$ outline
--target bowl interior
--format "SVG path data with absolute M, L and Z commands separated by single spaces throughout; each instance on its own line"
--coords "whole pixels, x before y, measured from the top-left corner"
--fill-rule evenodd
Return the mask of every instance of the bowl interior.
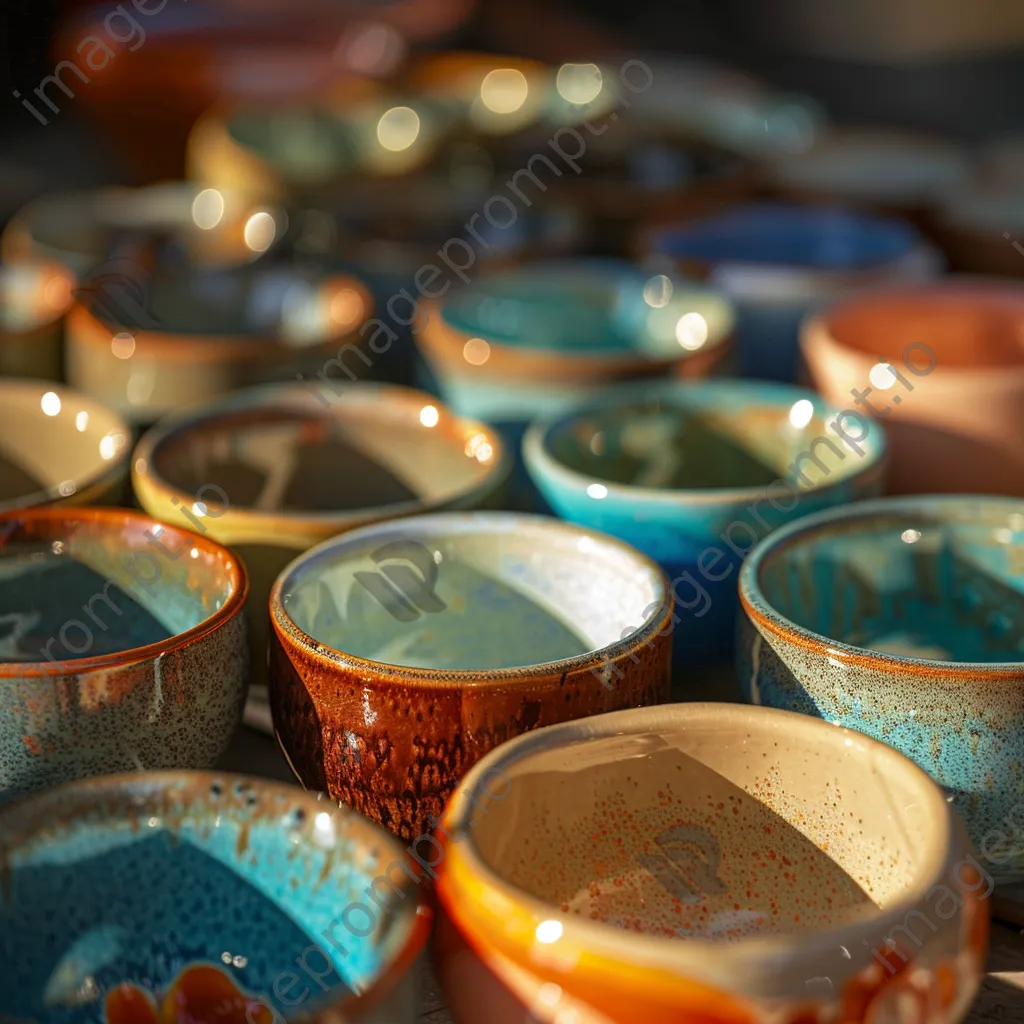
M 418 902 L 409 874 L 387 868 L 402 864 L 399 844 L 358 817 L 289 788 L 236 777 L 185 774 L 105 780 L 90 787 L 69 787 L 41 798 L 38 805 L 6 812 L 0 852 L 5 868 L 5 898 L 0 901 L 0 946 L 8 982 L 0 993 L 0 1012 L 10 1019 L 59 1021 L 73 1024 L 100 1019 L 107 996 L 120 985 L 131 985 L 155 1001 L 175 997 L 196 1008 L 223 1000 L 217 1019 L 234 1022 L 271 1020 L 263 1010 L 246 1017 L 244 998 L 263 999 L 269 1009 L 289 990 L 281 980 L 296 970 L 307 983 L 304 1010 L 369 988 L 402 950 L 412 930 Z M 296 983 L 290 999 L 276 1007 L 287 1015 L 304 989 Z M 344 924 L 341 913 L 352 903 L 368 905 L 369 912 L 354 911 Z M 374 892 L 394 910 L 385 916 L 366 892 Z M 146 1014 L 125 1018 L 145 1024 Z
M 592 737 L 569 737 L 506 760 L 507 792 L 499 814 L 479 815 L 469 838 L 487 868 L 505 882 L 550 905 L 553 917 L 573 916 L 648 935 L 728 941 L 747 936 L 825 930 L 868 918 L 908 893 L 945 853 L 934 846 L 948 841 L 941 797 L 924 775 L 893 752 L 863 749 L 861 740 L 843 731 L 764 723 L 756 713 L 719 711 L 711 714 L 646 716 L 641 727 L 614 715 L 622 727 L 604 727 L 598 717 Z
M 315 550 L 285 576 L 280 594 L 287 614 L 302 631 L 328 647 L 371 661 L 429 669 L 481 671 L 518 668 L 573 658 L 611 645 L 652 620 L 664 606 L 665 583 L 656 567 L 622 544 L 547 520 L 528 516 L 482 514 L 424 517 L 365 531 Z
M 58 320 L 66 310 L 71 300 L 72 282 L 71 276 L 53 264 L 39 263 L 14 263 L 0 266 L 0 331 L 21 332 Z
M 987 663 L 1024 660 L 1024 561 L 1024 515 L 1008 504 L 978 505 L 965 498 L 962 504 L 902 506 L 894 510 L 844 516 L 789 537 L 764 554 L 756 574 L 762 596 L 773 609 L 798 626 L 851 646 L 922 659 Z

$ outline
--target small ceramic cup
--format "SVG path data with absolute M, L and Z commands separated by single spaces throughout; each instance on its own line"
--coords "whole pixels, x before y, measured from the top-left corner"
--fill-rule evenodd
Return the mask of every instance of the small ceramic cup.
M 0 810 L 0 862 L 4 863 L 5 897 L 0 904 L 0 953 L 7 983 L 0 992 L 0 1013 L 5 1019 L 44 1020 L 64 1006 L 108 1024 L 165 1024 L 180 1020 L 257 1024 L 300 1018 L 315 1024 L 414 1024 L 419 1011 L 420 961 L 433 918 L 409 855 L 392 837 L 353 812 L 290 786 L 230 774 L 182 771 L 131 774 L 73 783 Z
M 79 505 L 118 502 L 124 494 L 132 434 L 124 421 L 94 399 L 45 380 L 0 378 L 0 512 L 46 504 Z
M 816 304 L 873 284 L 922 281 L 937 275 L 942 268 L 941 256 L 908 223 L 838 208 L 764 203 L 744 206 L 702 219 L 648 228 L 639 241 L 640 256 L 653 264 L 703 279 L 729 297 L 737 311 L 737 351 L 739 368 L 745 376 L 791 381 L 797 377 L 799 323 Z
M 624 386 L 566 414 L 532 424 L 522 448 L 528 471 L 547 502 L 563 518 L 619 537 L 658 561 L 672 581 L 675 600 L 674 625 L 676 683 L 685 687 L 687 670 L 696 665 L 725 661 L 732 652 L 736 610 L 736 570 L 758 539 L 782 523 L 817 510 L 881 494 L 886 446 L 883 430 L 867 418 L 845 415 L 809 391 L 779 384 L 727 380 Z
M 1014 181 L 990 185 L 984 184 L 958 191 L 945 198 L 935 211 L 933 232 L 949 254 L 952 269 L 969 273 L 1024 277 L 1024 175 Z
M 511 737 L 544 725 L 615 709 L 662 702 L 669 696 L 671 594 L 655 563 L 620 541 L 543 517 L 484 512 L 441 514 L 379 524 L 329 541 L 296 560 L 279 577 L 271 594 L 270 690 L 275 731 L 292 768 L 306 786 L 325 790 L 397 834 L 414 840 L 427 833 L 459 778 L 487 751 Z
M 1024 879 L 1024 657 L 1020 638 L 1024 612 L 1024 519 L 1018 502 L 1004 499 L 947 496 L 880 500 L 827 511 L 785 527 L 761 543 L 749 557 L 740 575 L 741 616 L 737 669 L 748 698 L 755 703 L 801 711 L 867 733 L 904 751 L 944 786 L 996 880 Z
M 225 750 L 239 722 L 248 682 L 249 658 L 243 609 L 248 586 L 245 570 L 237 558 L 218 544 L 182 529 L 163 526 L 139 512 L 111 508 L 66 509 L 42 508 L 0 513 L 0 620 L 8 624 L 0 644 L 0 680 L 6 697 L 0 708 L 0 802 L 77 778 L 124 770 L 211 767 Z
M 563 1000 L 582 1004 L 585 1022 L 671 1024 L 687 1019 L 732 1024 L 899 1020 L 956 1022 L 966 1014 L 983 974 L 987 945 L 990 878 L 972 854 L 961 825 L 934 782 L 905 756 L 867 737 L 801 715 L 740 705 L 697 703 L 624 711 L 545 729 L 505 744 L 473 768 L 454 794 L 436 833 L 441 915 L 435 947 L 443 987 L 456 1024 L 476 1022 L 482 1005 L 493 1024 L 562 1021 Z
M 59 381 L 63 375 L 63 318 L 71 305 L 74 277 L 57 263 L 33 262 L 0 264 L 0 376 L 26 377 Z
M 933 284 L 882 289 L 846 299 L 808 319 L 802 329 L 801 346 L 810 381 L 827 400 L 883 419 L 892 446 L 887 491 L 894 493 L 999 493 L 1024 495 L 1024 454 L 1017 439 L 1024 433 L 1024 348 L 1020 345 L 1024 323 L 1024 293 L 1012 283 L 965 278 L 945 278 Z

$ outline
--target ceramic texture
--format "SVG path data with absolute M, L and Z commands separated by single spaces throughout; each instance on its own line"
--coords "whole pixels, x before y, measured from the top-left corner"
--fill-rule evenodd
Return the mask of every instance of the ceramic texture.
M 905 752 L 942 784 L 998 880 L 1024 879 L 1024 664 L 1017 621 L 1024 612 L 1021 548 L 1024 543 L 1024 520 L 1015 502 L 994 498 L 929 497 L 916 499 L 890 499 L 833 510 L 788 526 L 763 542 L 748 559 L 739 578 L 743 615 L 738 643 L 738 671 L 748 699 L 758 703 L 800 711 L 867 733 Z
M 240 719 L 249 673 L 246 623 L 242 613 L 247 590 L 246 570 L 228 550 L 188 531 L 161 526 L 147 516 L 122 509 L 35 509 L 0 514 L 0 623 L 0 680 L 6 696 L 0 710 L 0 802 L 77 778 L 122 770 L 211 767 L 225 750 Z
M 93 399 L 45 380 L 0 378 L 0 512 L 40 505 L 84 505 L 119 501 L 124 492 L 131 446 L 131 431 L 122 419 Z
M 687 704 L 626 711 L 553 727 L 507 743 L 478 764 L 457 789 L 438 828 L 440 924 L 436 946 L 442 983 L 456 1023 L 476 1021 L 482 1004 L 495 1024 L 561 1021 L 562 999 L 579 1001 L 592 1018 L 617 1024 L 698 1020 L 721 1023 L 897 1020 L 908 1024 L 962 1019 L 979 985 L 987 951 L 986 879 L 938 786 L 901 754 L 860 734 L 786 712 L 724 704 Z
M 692 222 L 648 228 L 638 246 L 652 264 L 663 260 L 677 272 L 701 278 L 730 298 L 737 310 L 737 354 L 742 375 L 788 381 L 797 377 L 799 326 L 805 315 L 819 304 L 872 284 L 922 281 L 938 275 L 942 265 L 941 257 L 908 223 L 837 208 L 764 203 L 747 205 Z
M 419 963 L 432 917 L 406 852 L 393 838 L 352 812 L 289 786 L 222 773 L 167 772 L 117 776 L 67 785 L 0 812 L 0 859 L 6 884 L 0 902 L 0 957 L 6 966 L 0 1013 L 8 1019 L 114 1024 L 169 1024 L 184 1019 L 241 1024 L 270 1024 L 274 1020 L 346 1021 L 352 1024 L 412 1024 L 418 1011 Z
M 1024 297 L 1012 283 L 990 280 L 952 277 L 933 284 L 882 289 L 841 302 L 810 319 L 803 327 L 801 345 L 810 380 L 825 399 L 883 419 L 892 446 L 887 488 L 891 493 L 983 493 L 1024 495 L 1024 457 L 1016 440 L 1024 431 L 1024 354 L 1020 342 L 1024 313 Z
M 270 598 L 273 633 L 270 658 L 271 703 L 278 740 L 303 784 L 324 790 L 405 838 L 427 833 L 457 781 L 488 750 L 514 736 L 548 724 L 609 710 L 662 702 L 669 697 L 671 596 L 656 564 L 616 540 L 546 518 L 505 513 L 449 513 L 378 525 L 327 542 L 296 561 L 279 577 Z
M 0 266 L 0 376 L 25 377 L 58 381 L 63 377 L 63 318 L 72 302 L 73 276 L 58 264 L 31 261 L 20 263 L 10 263 Z
M 626 386 L 561 416 L 533 424 L 522 447 L 526 466 L 545 499 L 562 518 L 615 535 L 657 560 L 673 583 L 675 601 L 674 638 L 676 675 L 685 687 L 686 672 L 695 665 L 727 660 L 732 650 L 737 605 L 736 578 L 741 560 L 759 539 L 784 522 L 820 509 L 880 495 L 886 450 L 884 432 L 876 426 L 868 431 L 836 431 L 837 411 L 811 392 L 781 384 L 726 380 Z M 865 435 L 852 448 L 843 441 L 845 436 Z

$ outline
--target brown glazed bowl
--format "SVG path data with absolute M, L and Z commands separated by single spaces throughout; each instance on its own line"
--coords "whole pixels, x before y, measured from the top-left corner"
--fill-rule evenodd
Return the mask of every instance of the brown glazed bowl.
M 1024 277 L 1024 176 L 1014 182 L 984 184 L 950 195 L 935 211 L 931 232 L 947 253 L 953 270 L 969 273 Z
M 270 699 L 276 734 L 293 770 L 307 788 L 324 790 L 406 840 L 429 834 L 453 788 L 478 759 L 506 740 L 536 728 L 613 710 L 663 703 L 669 698 L 672 598 L 666 578 L 652 560 L 611 537 L 545 517 L 508 513 L 452 513 L 382 523 L 335 538 L 309 551 L 283 570 L 271 593 Z
M 1024 434 L 1024 289 L 1000 281 L 952 277 L 927 285 L 876 290 L 832 306 L 804 322 L 800 344 L 811 383 L 828 401 L 848 411 L 849 431 L 859 430 L 855 418 L 874 414 L 884 421 L 890 444 L 889 489 L 891 493 L 951 493 L 1024 495 L 1024 457 L 1019 440 Z

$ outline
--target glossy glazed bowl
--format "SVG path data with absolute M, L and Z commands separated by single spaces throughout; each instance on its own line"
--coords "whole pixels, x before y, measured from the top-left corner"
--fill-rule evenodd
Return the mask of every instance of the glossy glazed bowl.
M 122 498 L 128 473 L 128 460 L 131 448 L 131 431 L 121 418 L 91 398 L 45 380 L 0 378 L 0 512 L 46 504 L 77 505 L 113 503 Z
M 671 597 L 656 564 L 620 541 L 546 518 L 505 513 L 447 513 L 376 525 L 327 542 L 293 562 L 279 577 L 271 594 L 270 689 L 275 731 L 291 766 L 306 786 L 324 790 L 409 840 L 428 832 L 459 778 L 487 751 L 513 736 L 544 725 L 609 710 L 661 702 L 669 697 Z
M 73 308 L 68 319 L 67 368 L 69 382 L 106 403 L 134 424 L 149 424 L 168 413 L 196 407 L 247 386 L 330 373 L 349 356 L 361 376 L 373 359 L 357 350 L 359 332 L 373 305 L 365 284 L 349 275 L 325 275 L 298 268 L 255 267 L 217 273 L 193 270 L 183 275 L 157 277 L 150 282 L 148 310 L 139 321 L 95 298 L 87 298 Z
M 78 778 L 126 770 L 211 767 L 222 754 L 240 720 L 248 680 L 249 658 L 243 608 L 248 587 L 244 566 L 222 546 L 187 530 L 162 526 L 141 513 L 120 509 L 42 509 L 0 513 L 0 610 L 9 627 L 0 644 L 0 682 L 6 695 L 0 710 L 0 802 Z
M 0 950 L 9 982 L 0 993 L 0 1012 L 10 1019 L 50 1019 L 56 1011 L 69 1021 L 104 1020 L 109 1024 L 166 1024 L 183 1019 L 241 1024 L 291 1019 L 359 1024 L 413 1024 L 418 1010 L 419 962 L 433 918 L 408 855 L 394 839 L 354 813 L 294 787 L 231 774 L 199 772 L 164 772 L 124 775 L 70 784 L 0 811 L 0 858 L 5 870 L 5 898 L 0 904 Z
M 1021 568 L 1024 522 L 1019 503 L 1005 499 L 948 496 L 881 500 L 828 511 L 786 527 L 762 542 L 749 557 L 739 577 L 743 614 L 738 643 L 738 672 L 750 701 L 800 711 L 867 733 L 904 751 L 942 784 L 998 880 L 1024 878 L 1024 674 L 1018 621 L 1024 614 L 1024 573 Z
M 729 297 L 738 312 L 737 347 L 739 366 L 744 375 L 790 381 L 797 377 L 799 350 L 799 325 L 814 306 L 872 284 L 922 281 L 939 274 L 943 259 L 910 225 L 897 220 L 828 207 L 762 203 L 743 206 L 699 220 L 651 227 L 642 234 L 639 244 L 640 255 L 654 265 L 661 263 L 677 273 L 703 279 Z
M 1024 277 L 1024 173 L 1012 181 L 996 185 L 980 185 L 949 196 L 939 206 L 934 215 L 934 232 L 949 255 L 952 268 L 962 272 Z
M 0 376 L 27 377 L 60 381 L 63 374 L 62 339 L 63 335 L 63 318 L 72 302 L 73 276 L 58 264 L 36 261 L 0 264 Z
M 843 418 L 811 391 L 776 384 L 723 380 L 691 383 L 655 383 L 618 388 L 564 415 L 533 423 L 524 438 L 523 453 L 527 469 L 545 499 L 561 518 L 619 537 L 657 560 L 673 583 L 675 600 L 674 637 L 676 674 L 682 679 L 693 664 L 725 660 L 732 650 L 736 611 L 736 573 L 744 556 L 760 538 L 780 524 L 819 509 L 880 495 L 886 450 L 884 432 L 874 423 Z
M 615 1024 L 699 1020 L 721 1024 L 899 1020 L 957 1021 L 965 1015 L 982 976 L 987 946 L 986 880 L 939 788 L 907 758 L 874 740 L 806 717 L 731 704 L 685 704 L 620 712 L 554 727 L 511 741 L 477 765 L 455 792 L 435 836 L 442 847 L 437 888 L 442 913 L 436 944 L 442 983 L 456 1024 L 477 1021 L 481 1005 L 495 1024 L 558 1020 L 564 997 Z M 526 979 L 538 998 L 525 1006 L 509 977 Z
M 930 285 L 885 289 L 849 298 L 809 319 L 802 328 L 801 349 L 811 383 L 827 400 L 883 418 L 892 447 L 887 489 L 890 493 L 1001 493 L 1024 495 L 1024 456 L 1017 440 L 1024 431 L 1024 348 L 1020 345 L 1024 320 L 1024 292 L 1011 283 L 967 278 L 945 278 Z

